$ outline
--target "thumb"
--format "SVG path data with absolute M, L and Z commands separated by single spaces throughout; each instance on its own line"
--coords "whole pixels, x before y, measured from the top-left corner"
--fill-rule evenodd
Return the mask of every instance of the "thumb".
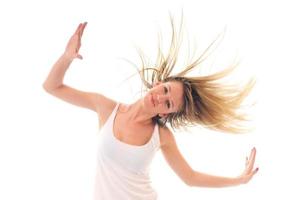
M 83 60 L 81 59 L 83 59 L 82 55 L 78 54 L 77 54 L 76 58 Z

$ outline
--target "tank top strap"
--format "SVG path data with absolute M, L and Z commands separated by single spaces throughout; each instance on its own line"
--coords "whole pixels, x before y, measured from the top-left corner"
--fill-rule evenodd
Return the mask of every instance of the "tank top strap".
M 108 118 L 104 124 L 104 125 L 102 128 L 100 125 L 99 127 L 99 131 L 103 129 L 104 126 L 105 127 L 110 126 L 108 127 L 112 126 L 112 123 L 118 108 L 120 103 L 118 102 L 117 102 L 114 108 Z
M 117 102 L 113 111 L 112 114 L 114 116 L 118 109 L 120 102 Z
M 113 124 L 114 119 L 115 117 L 120 103 L 118 102 L 117 102 L 113 110 L 110 115 L 108 120 L 109 122 L 109 123 L 110 128 Z
M 156 150 L 160 147 L 160 140 L 159 131 L 159 127 L 157 123 L 156 123 L 152 137 L 153 148 Z

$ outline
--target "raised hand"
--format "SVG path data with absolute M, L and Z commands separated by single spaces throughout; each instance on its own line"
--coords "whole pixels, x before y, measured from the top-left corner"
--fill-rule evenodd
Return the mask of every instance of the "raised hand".
M 248 183 L 254 175 L 258 172 L 259 168 L 254 169 L 254 165 L 256 153 L 256 149 L 254 147 L 251 151 L 249 159 L 247 156 L 246 160 L 245 169 L 243 173 L 239 176 L 240 181 L 243 183 Z
M 87 22 L 83 22 L 85 23 L 80 23 L 77 28 L 75 32 L 71 37 L 65 49 L 64 55 L 68 58 L 72 60 L 75 58 L 82 59 L 83 59 L 82 55 L 79 54 L 79 50 L 81 46 L 81 40 L 83 33 L 84 30 L 87 24 Z

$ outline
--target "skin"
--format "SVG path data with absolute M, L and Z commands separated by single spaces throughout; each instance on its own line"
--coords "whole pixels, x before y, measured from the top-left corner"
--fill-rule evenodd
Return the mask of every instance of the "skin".
M 65 72 L 74 59 L 83 59 L 82 55 L 78 54 L 81 46 L 81 39 L 87 22 L 79 24 L 76 30 L 69 40 L 67 45 L 63 54 L 54 65 L 46 80 L 43 85 L 44 89 L 49 93 L 69 103 L 95 111 L 104 122 L 111 113 L 116 104 L 114 100 L 110 99 L 103 95 L 98 93 L 81 91 L 63 84 L 63 80 Z M 191 168 L 182 155 L 178 148 L 174 135 L 166 126 L 160 129 L 160 144 L 161 150 L 167 162 L 177 175 L 189 186 L 204 187 L 220 187 L 233 186 L 248 183 L 257 172 L 259 168 L 254 167 L 256 152 L 256 148 L 252 149 L 249 157 L 246 157 L 245 169 L 236 177 L 228 177 L 216 176 L 199 172 Z M 161 82 L 155 83 L 153 87 L 144 97 L 129 105 L 125 105 L 121 108 L 127 111 L 127 122 L 131 121 L 133 127 L 150 127 L 152 122 L 151 118 L 157 115 L 162 117 L 166 117 L 168 113 L 175 112 L 181 107 L 182 103 L 183 88 L 181 83 L 172 81 L 164 83 Z M 167 104 L 174 105 L 170 107 Z M 124 129 L 128 127 L 120 127 Z
M 162 117 L 164 117 L 169 113 L 173 112 L 177 112 L 182 104 L 182 99 L 183 89 L 181 83 L 176 82 L 172 82 L 162 83 L 163 82 L 158 82 L 154 84 L 152 89 L 148 91 L 145 97 L 134 103 L 129 106 L 128 110 L 131 110 L 130 119 L 134 121 L 139 123 L 146 124 L 150 123 L 150 119 L 158 114 Z M 87 26 L 87 22 L 79 24 L 75 32 L 70 39 L 66 47 L 64 54 L 66 57 L 72 60 L 76 58 L 83 59 L 82 55 L 79 54 L 79 50 L 81 46 L 81 39 L 86 26 Z M 166 102 L 166 101 L 169 101 L 170 109 Z M 155 104 L 153 106 L 151 101 Z
M 251 179 L 253 176 L 254 175 L 258 172 L 259 168 L 257 167 L 254 171 L 254 166 L 256 155 L 256 148 L 254 147 L 251 151 L 250 156 L 245 158 L 247 159 L 246 160 L 245 169 L 239 177 L 243 183 L 248 183 Z
M 85 28 L 87 24 L 87 22 L 84 22 L 79 24 L 76 30 L 68 42 L 68 43 L 65 50 L 64 54 L 68 59 L 72 60 L 76 58 L 81 59 L 83 59 L 82 55 L 79 54 L 79 50 L 81 46 L 81 39 Z
M 138 124 L 142 125 L 143 124 L 148 125 L 152 124 L 152 117 L 156 116 L 157 114 L 161 117 L 166 117 L 168 113 L 176 112 L 181 108 L 182 102 L 183 88 L 181 83 L 174 81 L 169 82 L 161 83 L 163 82 L 157 82 L 148 92 L 145 96 L 132 104 L 124 107 L 124 110 L 127 110 L 129 121 Z
M 238 176 L 234 178 L 224 177 L 209 175 L 204 173 L 198 172 L 195 171 L 195 175 L 191 183 L 192 186 L 211 187 L 222 187 L 233 186 L 241 184 L 245 184 L 249 182 L 252 178 L 259 170 L 259 168 L 254 169 L 254 166 L 256 154 L 256 148 L 254 147 L 251 151 L 250 156 L 246 158 L 246 162 L 244 171 Z

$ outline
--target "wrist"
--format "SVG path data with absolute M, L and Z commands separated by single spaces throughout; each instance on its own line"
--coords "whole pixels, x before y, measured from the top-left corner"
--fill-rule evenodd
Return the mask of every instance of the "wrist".
M 235 179 L 236 184 L 237 182 L 237 185 L 240 185 L 245 183 L 244 178 L 240 175 L 239 177 L 238 175 Z
M 72 62 L 74 58 L 72 57 L 74 56 L 72 56 L 66 52 L 64 52 L 61 56 L 61 58 L 70 62 Z

